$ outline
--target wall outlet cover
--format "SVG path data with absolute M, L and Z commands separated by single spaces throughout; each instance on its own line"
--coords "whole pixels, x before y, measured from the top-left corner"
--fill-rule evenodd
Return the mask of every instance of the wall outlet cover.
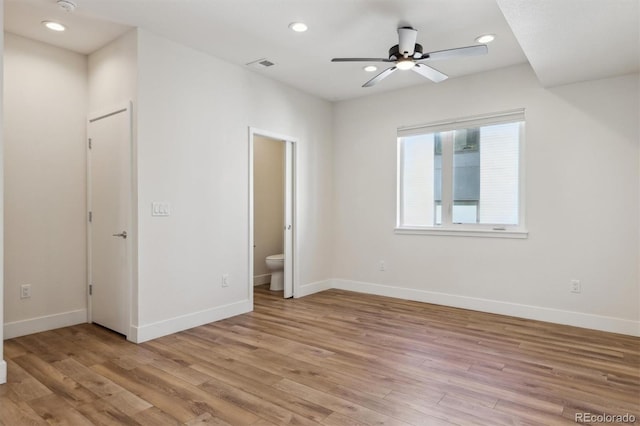
M 152 205 L 152 216 L 169 216 L 170 214 L 170 203 L 166 202 L 153 202 Z
M 24 284 L 26 285 L 21 285 L 21 290 L 20 297 L 21 299 L 30 298 L 31 296 L 31 285 L 29 284 Z

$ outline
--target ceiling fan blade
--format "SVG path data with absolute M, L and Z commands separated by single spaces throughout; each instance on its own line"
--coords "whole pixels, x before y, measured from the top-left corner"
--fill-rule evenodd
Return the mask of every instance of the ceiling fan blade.
M 334 58 L 330 61 L 333 62 L 393 62 L 395 61 L 385 58 Z
M 383 71 L 379 74 L 370 80 L 365 83 L 362 87 L 370 87 L 376 84 L 380 81 L 387 77 L 395 71 L 397 70 L 397 67 L 393 66 Z
M 448 76 L 441 72 L 433 68 L 421 63 L 417 63 L 411 70 L 427 78 L 436 83 L 446 80 Z
M 426 53 L 423 56 L 422 60 L 426 59 L 433 60 L 450 59 L 448 58 L 464 57 L 482 55 L 488 53 L 488 49 L 486 45 L 475 45 L 477 46 L 472 46 L 450 49 Z

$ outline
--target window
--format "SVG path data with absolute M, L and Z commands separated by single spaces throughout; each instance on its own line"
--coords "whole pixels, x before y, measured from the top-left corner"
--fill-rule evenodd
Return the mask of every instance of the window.
M 398 196 L 396 233 L 433 233 L 437 234 L 499 236 L 519 238 L 527 237 L 524 229 L 522 155 L 524 127 L 524 110 L 496 114 L 402 129 L 398 130 Z

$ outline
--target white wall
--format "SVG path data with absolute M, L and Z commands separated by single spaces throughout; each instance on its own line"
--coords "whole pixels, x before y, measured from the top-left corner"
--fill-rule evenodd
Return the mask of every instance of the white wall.
M 335 105 L 334 178 L 335 185 L 333 274 L 335 287 L 385 294 L 633 334 L 640 333 L 638 258 L 639 198 L 638 74 L 547 89 L 542 88 L 528 64 L 432 84 L 339 103 Z M 396 131 L 397 127 L 525 107 L 526 111 L 526 208 L 529 239 L 521 240 L 394 234 L 396 195 Z M 582 294 L 569 293 L 569 280 L 581 279 Z M 386 261 L 387 271 L 378 271 L 379 260 Z
M 266 256 L 283 253 L 284 249 L 284 168 L 285 142 L 257 135 L 254 138 L 254 241 L 254 284 L 270 283 L 270 273 L 265 262 Z
M 331 105 L 246 70 L 143 31 L 139 29 L 138 60 L 138 148 L 139 318 L 136 340 L 140 341 L 250 310 L 248 213 L 249 187 L 248 130 L 250 126 L 298 138 L 298 212 L 299 282 L 306 284 L 330 278 L 330 237 L 326 231 L 330 226 L 332 178 Z M 151 217 L 150 206 L 153 201 L 165 201 L 171 204 L 171 217 Z M 229 274 L 230 284 L 226 289 L 221 287 L 221 274 Z
M 266 78 L 242 68 L 235 68 L 244 74 L 245 107 L 250 125 L 256 128 L 292 137 L 297 139 L 295 150 L 296 159 L 295 202 L 294 208 L 297 214 L 294 234 L 296 239 L 295 244 L 298 248 L 298 256 L 294 264 L 296 280 L 301 287 L 294 297 L 304 296 L 310 289 L 318 289 L 317 284 L 324 284 L 331 276 L 331 269 L 333 244 L 331 230 L 333 226 L 332 210 L 333 202 L 333 126 L 332 116 L 333 105 L 327 102 Z
M 87 104 L 87 61 L 86 56 L 6 33 L 5 38 L 4 63 L 4 122 L 5 160 L 4 169 L 5 183 L 4 262 L 5 338 L 86 321 L 86 197 L 85 124 Z M 20 299 L 20 286 L 24 284 L 31 284 L 32 297 L 27 299 Z
M 120 105 L 126 102 L 135 100 L 137 88 L 137 30 L 134 29 L 89 55 L 88 60 L 88 91 L 89 105 L 88 109 L 89 113 L 99 112 L 107 108 Z
M 132 142 L 132 215 L 131 229 L 127 230 L 132 246 L 131 304 L 131 330 L 127 338 L 135 341 L 135 330 L 138 323 L 137 258 L 137 177 L 136 173 L 137 153 L 137 108 L 138 66 L 137 67 L 138 37 L 137 30 L 134 29 L 89 55 L 88 62 L 88 114 L 97 114 L 120 107 L 131 101 L 133 105 Z

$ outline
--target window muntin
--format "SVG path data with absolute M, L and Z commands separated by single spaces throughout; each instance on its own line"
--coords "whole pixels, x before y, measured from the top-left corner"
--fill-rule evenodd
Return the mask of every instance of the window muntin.
M 524 111 L 517 111 L 492 116 L 453 121 L 399 131 L 398 144 L 398 165 L 399 169 L 397 229 L 448 229 L 463 228 L 502 231 L 523 229 L 522 172 L 521 164 L 524 121 Z

